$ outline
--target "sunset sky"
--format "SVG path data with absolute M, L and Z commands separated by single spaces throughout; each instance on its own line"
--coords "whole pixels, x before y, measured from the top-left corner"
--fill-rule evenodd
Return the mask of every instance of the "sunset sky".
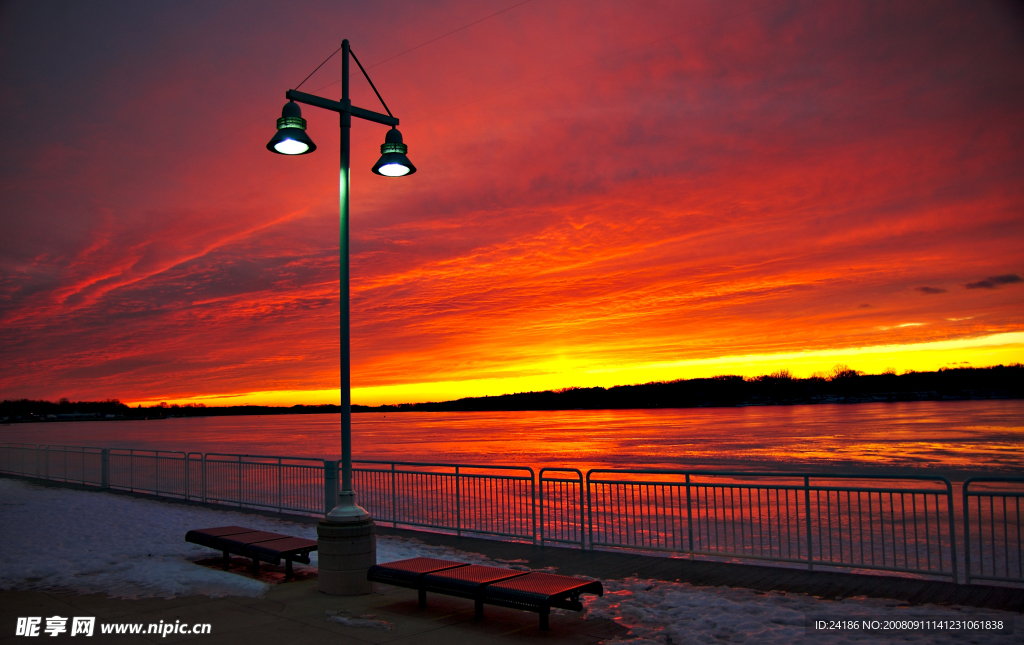
M 397 118 L 418 173 L 398 180 L 371 174 L 387 127 L 355 119 L 352 131 L 352 379 L 354 404 L 398 403 L 576 386 L 602 386 L 725 374 L 757 375 L 785 368 L 802 377 L 840 363 L 871 373 L 1024 362 L 1024 13 L 1019 2 L 657 1 L 512 0 L 413 2 L 24 2 L 0 3 L 0 221 L 0 397 L 224 404 L 338 403 L 338 128 L 336 114 L 303 105 L 316 153 L 288 158 L 265 150 L 285 95 L 347 38 Z M 339 99 L 340 62 L 335 56 L 300 89 Z M 352 76 L 353 104 L 384 111 L 363 78 Z

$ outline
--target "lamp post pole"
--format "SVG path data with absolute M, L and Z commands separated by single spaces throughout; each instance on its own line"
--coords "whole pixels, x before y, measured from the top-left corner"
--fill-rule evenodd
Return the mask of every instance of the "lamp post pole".
M 320 591 L 335 595 L 352 595 L 368 593 L 372 590 L 366 579 L 367 568 L 376 563 L 374 524 L 368 512 L 356 504 L 352 482 L 350 346 L 349 204 L 350 180 L 350 135 L 353 116 L 392 127 L 381 147 L 382 156 L 372 169 L 375 174 L 394 177 L 415 173 L 416 169 L 405 155 L 407 148 L 398 129 L 399 120 L 392 115 L 363 68 L 358 65 L 388 113 L 383 114 L 352 106 L 349 94 L 349 57 L 357 61 L 346 38 L 342 43 L 342 96 L 340 102 L 293 90 L 286 91 L 287 102 L 277 123 L 278 131 L 266 147 L 274 153 L 289 155 L 308 154 L 317 148 L 305 132 L 306 123 L 297 104 L 302 103 L 338 112 L 340 121 L 340 175 L 339 179 L 340 245 L 340 316 L 341 485 L 337 503 L 318 526 L 319 562 L 318 583 Z M 337 491 L 328 491 L 328 500 Z M 332 480 L 325 473 L 325 483 Z
M 351 111 L 339 112 L 340 122 L 340 306 L 340 364 L 341 424 L 341 489 L 343 498 L 346 492 L 352 495 L 351 434 L 350 307 L 349 243 L 350 142 L 351 128 Z M 349 93 L 349 43 L 346 38 L 342 43 L 342 106 L 351 109 Z

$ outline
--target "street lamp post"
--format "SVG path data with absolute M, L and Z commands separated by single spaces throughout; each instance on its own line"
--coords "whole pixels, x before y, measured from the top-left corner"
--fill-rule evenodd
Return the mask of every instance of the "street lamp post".
M 297 155 L 312 153 L 317 148 L 305 131 L 306 123 L 297 102 L 337 112 L 340 117 L 340 333 L 341 453 L 341 487 L 336 506 L 329 511 L 318 527 L 319 557 L 319 587 L 322 592 L 340 595 L 351 595 L 370 592 L 365 570 L 375 562 L 374 526 L 369 514 L 356 504 L 352 483 L 351 443 L 350 342 L 349 239 L 350 137 L 352 117 L 392 126 L 381 148 L 382 156 L 372 169 L 375 174 L 392 177 L 413 174 L 416 170 L 406 156 L 407 149 L 397 128 L 399 120 L 392 115 L 364 69 L 352 53 L 347 39 L 342 41 L 342 96 L 340 102 L 289 89 L 285 95 L 289 100 L 277 122 L 277 132 L 266 146 L 272 152 L 285 155 Z M 388 113 L 384 114 L 353 106 L 349 96 L 349 56 L 355 60 Z

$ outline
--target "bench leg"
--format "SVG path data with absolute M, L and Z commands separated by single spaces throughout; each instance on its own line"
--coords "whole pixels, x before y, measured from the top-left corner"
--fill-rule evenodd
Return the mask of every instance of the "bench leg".
M 228 570 L 229 566 L 230 556 L 227 551 L 223 551 L 223 557 L 222 564 L 224 571 Z
M 426 593 L 424 589 L 418 589 L 418 608 L 426 608 Z
M 290 579 L 293 575 L 293 565 L 292 560 L 286 558 L 285 571 L 285 580 Z
M 483 603 L 482 599 L 475 599 L 475 619 L 483 619 Z
M 544 631 L 549 631 L 549 619 L 550 607 L 540 607 L 540 629 Z

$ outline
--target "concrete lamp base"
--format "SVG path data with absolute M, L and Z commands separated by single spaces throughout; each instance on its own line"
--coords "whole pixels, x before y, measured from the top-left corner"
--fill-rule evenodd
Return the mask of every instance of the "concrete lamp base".
M 339 503 L 318 525 L 318 591 L 331 595 L 364 595 L 372 592 L 372 584 L 367 579 L 367 570 L 376 563 L 375 524 L 366 511 L 354 503 L 354 494 L 350 491 L 341 491 Z

